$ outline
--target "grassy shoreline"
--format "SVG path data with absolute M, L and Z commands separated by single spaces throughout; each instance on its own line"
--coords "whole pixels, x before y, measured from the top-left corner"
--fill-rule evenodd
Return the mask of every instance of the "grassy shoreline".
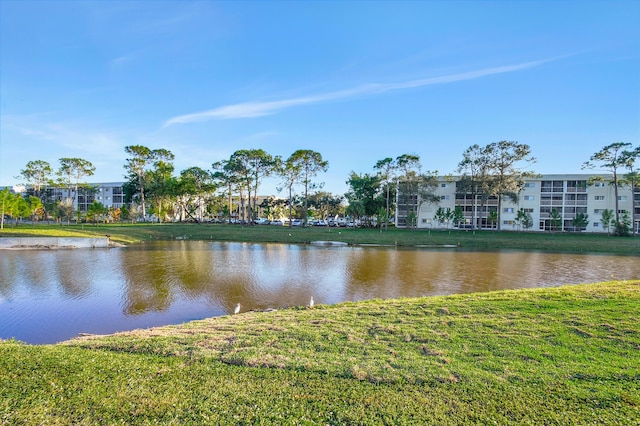
M 58 424 L 398 424 L 639 424 L 640 418 L 640 280 L 537 289 L 516 290 L 438 297 L 358 302 L 304 309 L 294 308 L 266 313 L 253 312 L 112 335 L 81 338 L 54 345 L 32 346 L 13 341 L 0 342 L 0 418 L 3 423 Z
M 517 232 L 513 231 L 494 232 L 490 231 L 424 230 L 390 229 L 386 231 L 371 229 L 328 228 L 324 227 L 298 228 L 267 226 L 251 226 L 208 224 L 114 224 L 94 226 L 90 225 L 52 225 L 40 224 L 33 227 L 26 225 L 3 229 L 0 233 L 0 237 L 37 236 L 51 236 L 102 237 L 108 234 L 112 241 L 123 244 L 133 244 L 156 240 L 182 239 L 249 242 L 308 243 L 315 241 L 334 241 L 352 244 L 390 245 L 401 247 L 452 245 L 467 249 L 487 250 L 498 249 L 512 249 L 580 253 L 601 253 L 635 255 L 640 255 L 640 237 L 616 237 L 599 234 Z

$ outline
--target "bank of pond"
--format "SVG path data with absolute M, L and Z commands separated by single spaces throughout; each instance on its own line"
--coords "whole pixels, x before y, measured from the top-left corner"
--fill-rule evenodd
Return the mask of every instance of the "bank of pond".
M 442 296 L 347 302 L 211 317 L 171 326 L 137 330 L 103 336 L 87 336 L 52 345 L 29 345 L 13 340 L 0 342 L 0 416 L 6 424 L 366 424 L 426 424 L 449 425 L 472 424 L 636 424 L 640 423 L 640 280 L 633 280 L 543 288 L 493 291 Z

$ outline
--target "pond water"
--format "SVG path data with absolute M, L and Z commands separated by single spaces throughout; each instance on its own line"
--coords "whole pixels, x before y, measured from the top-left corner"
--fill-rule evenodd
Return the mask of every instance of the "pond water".
M 114 249 L 0 251 L 0 339 L 15 338 L 32 344 L 53 343 L 71 338 L 81 333 L 105 334 L 145 327 L 172 324 L 231 313 L 238 302 L 243 311 L 306 305 L 312 295 L 317 305 L 377 298 L 416 297 L 531 287 L 543 287 L 621 279 L 640 279 L 639 256 L 562 254 L 516 251 L 468 251 L 457 249 L 407 249 L 372 247 L 173 241 L 150 243 Z

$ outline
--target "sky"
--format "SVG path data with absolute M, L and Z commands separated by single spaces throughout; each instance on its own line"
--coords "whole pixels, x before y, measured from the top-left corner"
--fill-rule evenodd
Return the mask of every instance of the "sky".
M 259 148 L 285 159 L 298 149 L 317 150 L 329 164 L 328 171 L 315 177 L 325 190 L 340 196 L 346 192 L 349 173 L 374 173 L 374 164 L 383 158 L 419 154 L 423 170 L 454 175 L 466 147 L 507 140 L 528 144 L 537 160 L 529 169 L 541 174 L 584 173 L 580 166 L 595 152 L 614 141 L 640 145 L 640 0 L 392 1 L 70 1 L 0 0 L 0 186 L 23 183 L 20 173 L 29 161 L 44 160 L 57 169 L 61 157 L 79 157 L 90 161 L 97 169 L 87 182 L 124 181 L 125 146 L 136 145 L 172 151 L 176 173 L 195 166 L 210 170 L 212 163 L 227 159 L 235 150 Z M 278 179 L 268 179 L 258 192 L 283 196 Z

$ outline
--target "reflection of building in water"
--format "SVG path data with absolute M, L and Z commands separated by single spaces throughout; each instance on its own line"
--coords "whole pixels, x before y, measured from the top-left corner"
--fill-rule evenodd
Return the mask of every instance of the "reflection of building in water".
M 399 193 L 396 211 L 396 226 L 405 227 L 413 218 L 416 228 L 433 228 L 452 227 L 469 229 L 490 228 L 499 228 L 505 230 L 520 230 L 539 231 L 544 230 L 602 232 L 609 231 L 603 223 L 603 212 L 609 209 L 615 218 L 616 199 L 611 175 L 581 174 L 560 174 L 558 175 L 544 175 L 524 180 L 516 203 L 506 197 L 502 200 L 498 213 L 498 199 L 494 196 L 482 196 L 478 191 L 474 192 L 469 185 L 464 185 L 460 177 L 439 177 L 435 195 L 441 199 L 438 204 L 423 202 L 415 196 L 411 199 L 405 199 Z M 636 188 L 633 194 L 629 185 L 618 185 L 618 212 L 622 220 L 626 216 L 638 232 L 640 230 L 640 188 Z M 456 224 L 452 219 L 441 221 L 442 211 L 459 209 L 462 219 Z M 585 224 L 581 225 L 575 220 L 581 217 L 586 218 Z M 600 178 L 600 181 L 591 182 L 595 178 Z

